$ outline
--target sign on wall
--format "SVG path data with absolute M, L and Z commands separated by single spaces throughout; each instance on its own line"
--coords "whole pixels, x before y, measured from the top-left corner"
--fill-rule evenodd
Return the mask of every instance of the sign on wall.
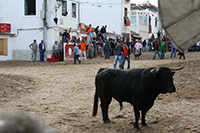
M 4 23 L 0 23 L 0 32 L 11 32 L 11 24 Z

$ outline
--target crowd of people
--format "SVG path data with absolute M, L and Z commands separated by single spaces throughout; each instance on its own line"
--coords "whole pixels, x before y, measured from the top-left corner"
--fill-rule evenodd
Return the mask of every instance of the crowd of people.
M 106 59 L 110 59 L 110 56 L 114 56 L 114 63 L 113 67 L 116 68 L 117 64 L 118 61 L 119 63 L 119 68 L 122 69 L 124 68 L 125 60 L 127 60 L 128 64 L 127 69 L 131 68 L 130 67 L 130 55 L 132 54 L 137 60 L 142 54 L 142 52 L 150 51 L 154 51 L 154 55 L 152 59 L 155 60 L 157 55 L 160 59 L 164 59 L 165 57 L 165 52 L 170 50 L 168 46 L 170 46 L 171 55 L 170 56 L 171 59 L 176 58 L 177 54 L 177 50 L 174 44 L 169 40 L 167 36 L 166 37 L 164 36 L 161 40 L 161 35 L 160 31 L 158 31 L 157 36 L 157 38 L 154 37 L 154 33 L 148 40 L 140 40 L 140 38 L 133 38 L 135 39 L 130 42 L 125 38 L 107 38 L 106 30 L 107 26 L 102 26 L 102 27 L 99 31 L 99 26 L 98 26 L 93 30 L 91 26 L 92 25 L 89 25 L 86 30 L 88 34 L 87 39 L 74 38 L 74 36 L 70 41 L 70 36 L 67 30 L 62 34 L 62 39 L 58 44 L 58 41 L 55 41 L 52 48 L 53 57 L 58 60 L 55 61 L 63 61 L 64 53 L 63 54 L 64 49 L 64 45 L 63 42 L 69 43 L 69 41 L 74 44 L 73 52 L 74 58 L 74 64 L 76 64 L 76 59 L 80 63 L 87 60 L 87 58 L 92 58 L 103 57 Z M 29 46 L 31 50 L 32 48 L 32 55 L 31 60 L 34 61 L 36 60 L 36 56 L 38 48 L 37 46 L 36 39 L 34 39 L 33 44 L 32 42 Z M 44 61 L 44 54 L 46 50 L 46 47 L 43 40 L 41 40 L 40 44 L 39 42 L 40 61 Z M 177 55 L 180 55 L 179 59 L 183 58 L 184 60 L 185 58 L 184 52 L 179 51 Z M 200 40 L 196 45 L 195 49 L 200 50 Z M 194 48 L 193 46 L 193 50 L 194 52 Z M 80 55 L 80 60 L 79 58 Z

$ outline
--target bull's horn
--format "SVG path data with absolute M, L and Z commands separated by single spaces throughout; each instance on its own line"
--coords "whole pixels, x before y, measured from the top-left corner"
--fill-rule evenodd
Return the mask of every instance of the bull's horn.
M 172 71 L 170 72 L 174 72 L 182 69 L 185 67 L 178 67 L 176 68 L 168 68 Z
M 153 73 L 158 73 L 159 71 L 159 69 L 157 68 L 152 69 L 150 72 Z

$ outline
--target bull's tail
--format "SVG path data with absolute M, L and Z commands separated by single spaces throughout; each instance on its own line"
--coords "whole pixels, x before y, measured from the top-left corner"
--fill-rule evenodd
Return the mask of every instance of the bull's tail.
M 96 92 L 94 96 L 94 100 L 93 113 L 93 117 L 96 116 L 98 108 L 98 97 Z

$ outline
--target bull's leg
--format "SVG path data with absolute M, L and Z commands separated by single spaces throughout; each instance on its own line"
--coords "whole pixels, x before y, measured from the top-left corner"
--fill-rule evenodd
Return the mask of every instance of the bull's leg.
M 135 130 L 140 130 L 138 123 L 138 122 L 140 115 L 139 109 L 136 107 L 134 107 L 135 118 L 135 122 L 134 126 Z
M 146 111 L 142 111 L 142 124 L 143 126 L 147 126 L 147 123 L 145 121 Z
M 112 97 L 100 97 L 101 103 L 102 114 L 104 123 L 110 123 L 110 120 L 108 116 L 108 109 L 110 102 L 111 104 Z

